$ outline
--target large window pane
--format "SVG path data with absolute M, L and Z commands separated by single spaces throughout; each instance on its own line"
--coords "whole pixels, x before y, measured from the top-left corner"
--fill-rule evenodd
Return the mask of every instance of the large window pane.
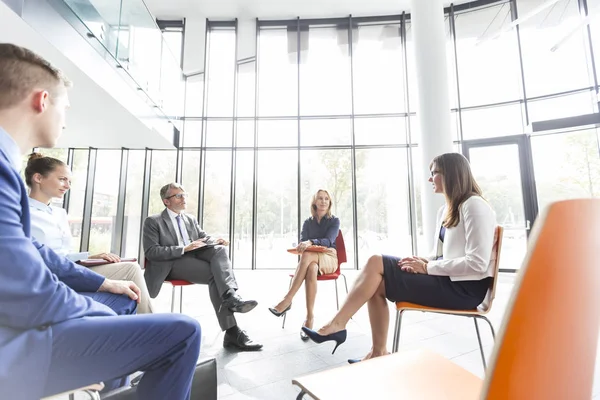
M 513 104 L 515 105 L 502 106 L 469 110 L 462 110 L 462 130 L 464 139 L 476 139 L 521 134 L 524 126 L 521 104 Z
M 207 116 L 212 117 L 233 117 L 233 112 L 234 88 L 235 60 L 236 32 L 232 29 L 211 29 L 209 34 L 208 69 L 208 87 Z
M 145 161 L 145 150 L 129 150 L 127 170 L 127 180 L 125 206 L 125 216 L 123 236 L 125 241 L 123 247 L 122 255 L 125 257 L 137 257 L 139 252 L 139 248 L 141 233 L 141 209 L 143 190 L 143 180 Z
M 236 133 L 237 137 L 236 142 L 236 147 L 254 147 L 255 127 L 255 120 L 238 120 L 236 123 Z
M 176 159 L 177 155 L 176 151 L 166 150 L 152 150 L 152 162 L 149 197 L 149 215 L 157 214 L 163 211 L 165 207 L 160 197 L 160 188 L 167 184 L 175 181 L 176 173 Z
M 259 86 L 258 90 L 259 100 L 258 112 L 260 116 L 294 116 L 298 114 L 298 75 L 297 52 L 297 31 L 284 28 L 277 29 L 261 29 L 259 33 L 259 48 L 258 53 L 259 69 Z
M 252 269 L 252 241 L 253 191 L 254 151 L 250 150 L 237 151 L 236 158 L 236 183 L 235 218 L 235 236 L 232 242 L 232 246 L 235 246 L 234 257 L 234 268 L 239 269 Z
M 545 99 L 541 100 L 531 101 L 527 104 L 528 108 L 529 118 L 531 122 L 553 119 L 568 117 L 596 112 L 596 108 L 593 101 L 593 92 L 584 92 L 571 95 Z
M 95 254 L 112 251 L 116 246 L 112 242 L 114 231 L 113 229 L 116 216 L 117 200 L 119 189 L 119 183 L 121 159 L 121 151 L 117 150 L 99 150 L 97 154 L 95 178 L 95 182 L 93 190 L 93 196 L 92 215 L 89 244 L 89 253 Z
M 231 177 L 231 151 L 206 151 L 206 155 L 204 187 L 203 229 L 210 235 L 217 238 L 222 237 L 228 240 L 229 236 Z
M 595 130 L 585 130 L 581 131 L 543 136 L 535 136 L 531 138 L 536 186 L 538 194 L 538 201 L 540 210 L 554 201 L 576 198 L 600 197 L 600 161 L 598 135 Z
M 187 207 L 186 212 L 198 218 L 198 204 L 200 180 L 200 151 L 194 150 L 187 150 L 182 152 L 182 163 L 183 165 L 181 182 L 189 196 L 186 201 Z
M 185 117 L 202 117 L 203 113 L 204 79 L 204 74 L 200 74 L 191 76 L 186 79 L 186 89 L 185 112 Z
M 354 267 L 354 257 L 352 229 L 353 225 L 352 186 L 351 150 L 302 150 L 301 155 L 301 201 L 300 208 L 303 221 L 310 216 L 310 203 L 314 194 L 320 189 L 328 190 L 332 198 L 332 213 L 340 219 L 341 229 L 344 236 L 348 261 L 345 267 Z
M 476 43 L 488 33 L 499 31 L 511 23 L 510 10 L 510 3 L 505 3 L 500 5 L 469 12 L 458 14 L 455 19 L 457 56 L 461 102 L 461 106 L 473 106 L 514 100 L 522 98 L 520 66 L 516 33 L 514 29 L 495 40 L 489 40 L 481 44 Z
M 353 51 L 354 103 L 354 113 L 359 114 L 398 113 L 406 111 L 404 97 L 404 66 L 402 52 L 402 43 L 400 33 L 400 25 L 397 21 L 384 25 L 360 26 L 353 33 L 358 33 L 358 40 L 354 39 L 355 45 Z
M 308 32 L 308 38 L 301 34 L 301 41 L 307 40 L 307 50 L 306 54 L 301 53 L 300 76 L 300 85 L 301 115 L 347 115 L 351 113 L 351 91 L 350 64 L 347 28 L 311 26 Z
M 230 121 L 206 121 L 206 147 L 232 147 L 233 121 L 229 120 Z
M 298 120 L 258 120 L 258 147 L 298 146 Z
M 312 119 L 310 120 L 301 120 L 300 124 L 301 140 L 301 145 L 304 146 L 341 145 L 347 145 L 351 143 L 351 119 Z
M 69 224 L 73 238 L 72 242 L 72 252 L 79 252 L 81 248 L 81 237 L 83 214 L 83 210 L 85 198 L 85 192 L 87 180 L 87 173 L 89 154 L 89 150 L 75 150 L 73 162 L 71 166 L 72 174 L 72 185 L 70 192 L 68 214 Z
M 199 120 L 184 120 L 183 147 L 201 147 L 201 141 L 202 129 L 203 121 L 198 119 Z
M 354 122 L 355 142 L 358 145 L 370 145 L 393 144 L 402 144 L 406 143 L 406 117 L 386 117 L 384 118 L 355 118 Z
M 238 82 L 237 115 L 239 117 L 251 117 L 255 116 L 255 74 L 256 62 L 248 62 L 250 63 L 245 63 L 238 66 Z
M 258 159 L 257 228 L 258 233 L 257 242 L 257 268 L 293 268 L 297 262 L 297 258 L 287 253 L 286 249 L 290 248 L 293 243 L 297 243 L 299 235 L 298 226 L 297 175 L 297 168 L 298 158 L 296 150 L 263 150 L 258 152 Z
M 408 174 L 406 149 L 362 149 L 356 151 L 356 161 L 358 232 L 358 241 L 359 265 L 363 266 L 372 254 L 387 254 L 401 256 L 412 254 L 408 199 Z
M 588 57 L 585 38 L 586 29 L 579 29 L 554 52 L 550 49 L 568 35 L 580 21 L 577 1 L 561 0 L 520 25 L 520 32 L 527 96 L 532 97 L 555 93 L 587 87 L 592 85 L 587 61 Z M 520 0 L 517 2 L 519 15 L 525 15 L 547 0 Z

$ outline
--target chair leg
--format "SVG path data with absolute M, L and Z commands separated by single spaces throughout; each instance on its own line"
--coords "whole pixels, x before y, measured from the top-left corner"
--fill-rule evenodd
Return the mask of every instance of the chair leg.
M 301 390 L 298 395 L 297 394 L 296 400 L 302 400 L 304 396 L 307 393 L 303 390 Z
M 182 314 L 183 312 L 182 305 L 183 307 L 183 286 L 181 286 L 180 289 L 180 298 L 179 313 Z
M 176 297 L 176 287 L 174 286 L 172 286 L 172 296 L 171 309 L 171 313 L 174 313 Z
M 284 330 L 287 315 L 287 311 L 283 316 L 282 330 L 283 328 Z M 288 291 L 290 287 L 291 289 L 291 285 L 292 283 L 293 277 L 290 277 L 290 281 L 288 289 Z
M 346 278 L 344 274 L 341 274 L 341 275 L 344 279 L 344 280 L 345 287 L 346 291 L 347 296 L 349 292 L 348 289 L 347 282 Z
M 397 311 L 393 340 L 392 353 L 394 353 L 398 352 L 399 348 L 399 344 L 401 329 L 401 321 L 404 310 L 400 311 Z
M 473 318 L 477 335 L 477 337 L 479 345 L 480 352 L 483 364 L 484 370 L 485 371 L 487 367 L 483 348 L 479 330 L 477 322 L 477 318 Z
M 483 316 L 481 316 L 477 317 L 486 321 L 490 328 L 491 333 L 494 340 L 495 342 L 495 332 L 493 326 L 487 317 Z
M 336 293 L 336 302 L 337 310 L 339 310 L 339 301 L 338 286 L 338 282 L 336 278 L 334 281 L 334 282 Z

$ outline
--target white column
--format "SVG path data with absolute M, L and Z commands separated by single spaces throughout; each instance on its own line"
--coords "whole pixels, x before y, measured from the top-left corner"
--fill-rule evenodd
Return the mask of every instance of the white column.
M 435 156 L 453 151 L 450 116 L 450 109 L 446 51 L 446 37 L 443 7 L 443 0 L 411 0 L 411 25 L 417 83 L 418 104 L 417 115 L 421 130 L 421 142 L 419 148 L 421 155 L 421 165 L 416 165 L 415 178 L 420 179 L 423 187 L 422 198 L 422 208 L 425 239 L 427 248 L 418 250 L 429 252 L 432 247 L 437 209 L 445 202 L 442 195 L 432 193 L 431 188 L 427 183 L 429 175 L 429 163 Z

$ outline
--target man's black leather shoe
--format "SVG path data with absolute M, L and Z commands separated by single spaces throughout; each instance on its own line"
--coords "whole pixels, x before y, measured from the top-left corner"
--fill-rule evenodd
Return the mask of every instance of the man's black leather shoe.
M 253 351 L 260 350 L 264 345 L 257 343 L 250 339 L 246 332 L 242 330 L 238 330 L 237 333 L 225 333 L 223 344 L 224 347 L 235 347 L 243 351 Z
M 221 307 L 227 308 L 233 312 L 246 313 L 250 311 L 256 307 L 258 303 L 254 300 L 250 300 L 244 301 L 240 296 L 236 294 L 232 294 L 227 298 L 223 300 Z

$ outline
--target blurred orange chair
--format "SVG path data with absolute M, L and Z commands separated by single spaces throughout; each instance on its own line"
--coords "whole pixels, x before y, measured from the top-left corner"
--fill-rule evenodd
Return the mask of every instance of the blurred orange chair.
M 298 400 L 307 392 L 316 399 L 360 398 L 377 395 L 378 400 L 391 399 L 419 400 L 442 399 L 473 400 L 477 399 L 498 400 L 512 399 L 543 400 L 590 400 L 592 395 L 600 319 L 600 272 L 597 248 L 600 241 L 600 199 L 583 199 L 558 202 L 551 205 L 538 218 L 530 237 L 527 255 L 517 277 L 484 381 L 446 359 L 429 352 L 402 352 L 298 378 L 291 381 L 302 388 Z
M 339 300 L 338 283 L 337 281 L 340 276 L 344 279 L 346 294 L 348 294 L 348 290 L 347 281 L 345 275 L 341 273 L 341 264 L 347 262 L 347 257 L 343 235 L 340 229 L 338 235 L 336 238 L 336 249 L 338 264 L 337 270 L 330 274 L 318 275 L 317 277 L 317 281 L 333 280 L 335 285 L 336 295 L 336 303 L 338 311 L 339 309 Z M 282 329 L 285 327 L 287 313 L 285 313 L 283 318 Z M 289 286 L 291 287 L 292 281 L 295 274 L 290 274 L 290 282 Z
M 473 318 L 481 356 L 484 368 L 486 368 L 486 362 L 477 319 L 483 319 L 489 326 L 493 337 L 495 340 L 495 334 L 494 329 L 489 319 L 485 316 L 491 309 L 495 295 L 498 277 L 501 248 L 502 244 L 503 229 L 500 225 L 495 228 L 494 243 L 492 251 L 491 260 L 494 260 L 494 274 L 488 292 L 481 305 L 473 310 L 462 310 L 428 307 L 408 302 L 396 302 L 397 311 L 393 342 L 392 352 L 397 352 L 399 348 L 402 315 L 406 311 L 418 311 L 445 314 Z

